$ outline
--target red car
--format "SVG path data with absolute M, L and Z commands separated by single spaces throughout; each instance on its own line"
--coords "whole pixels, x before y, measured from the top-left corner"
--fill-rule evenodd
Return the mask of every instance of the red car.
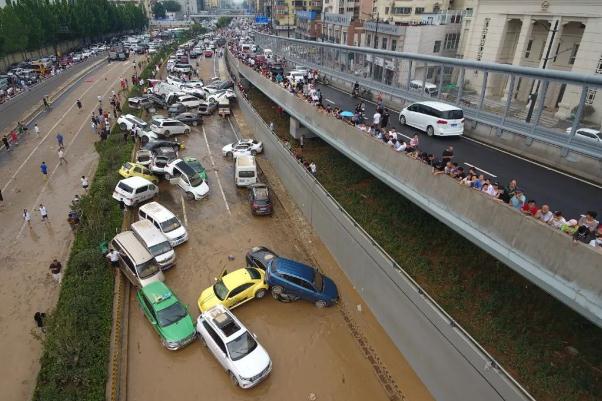
M 204 56 L 207 57 L 212 57 L 213 55 L 213 51 L 209 49 L 208 49 L 204 51 Z
M 270 191 L 267 185 L 260 183 L 249 186 L 249 200 L 251 211 L 253 215 L 271 215 L 273 211 L 273 204 L 271 198 Z

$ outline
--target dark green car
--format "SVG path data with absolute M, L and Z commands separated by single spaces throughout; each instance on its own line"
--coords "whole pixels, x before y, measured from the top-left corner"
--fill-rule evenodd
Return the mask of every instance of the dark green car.
M 207 174 L 205 169 L 202 165 L 199 160 L 193 157 L 184 157 L 183 159 L 185 163 L 192 167 L 195 172 L 198 173 L 201 178 L 205 181 L 207 181 Z
M 196 338 L 196 329 L 192 318 L 188 313 L 187 308 L 163 282 L 154 282 L 147 285 L 138 291 L 136 297 L 143 312 L 155 330 L 161 338 L 161 342 L 168 350 L 177 350 L 184 347 Z

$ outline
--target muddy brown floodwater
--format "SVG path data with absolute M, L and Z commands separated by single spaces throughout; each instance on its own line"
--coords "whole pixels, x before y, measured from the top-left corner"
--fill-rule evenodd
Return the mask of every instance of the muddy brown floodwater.
M 258 340 L 267 350 L 273 362 L 273 371 L 267 379 L 254 388 L 245 390 L 234 387 L 212 354 L 197 341 L 182 350 L 171 352 L 162 347 L 157 336 L 143 315 L 134 297 L 136 291 L 131 291 L 128 348 L 127 397 L 128 401 L 169 400 L 320 400 L 433 400 L 431 395 L 384 332 L 322 243 L 313 234 L 286 193 L 266 160 L 261 161 L 266 178 L 276 193 L 274 217 L 252 217 L 246 198 L 246 191 L 235 187 L 233 180 L 233 163 L 223 158 L 220 151 L 223 146 L 236 140 L 236 136 L 251 137 L 252 131 L 235 109 L 235 117 L 230 121 L 214 116 L 206 118 L 202 128 L 195 128 L 186 140 L 184 154 L 198 158 L 208 170 L 210 197 L 202 201 L 185 201 L 179 189 L 162 181 L 158 200 L 179 216 L 189 230 L 189 241 L 176 249 L 177 257 L 176 266 L 166 273 L 166 283 L 188 305 L 193 319 L 199 315 L 196 302 L 199 295 L 225 269 L 231 271 L 245 266 L 244 255 L 252 246 L 265 245 L 281 255 L 318 266 L 337 283 L 343 304 L 322 310 L 307 302 L 281 303 L 269 297 L 249 302 L 233 310 L 243 323 L 258 336 Z M 224 65 L 204 59 L 200 61 L 202 78 L 214 77 L 214 68 L 225 76 Z

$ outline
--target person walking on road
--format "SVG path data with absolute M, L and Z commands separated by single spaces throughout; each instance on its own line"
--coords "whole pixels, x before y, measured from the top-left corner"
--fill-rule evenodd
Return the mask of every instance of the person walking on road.
M 45 179 L 48 179 L 48 168 L 44 160 L 40 166 L 41 173 L 43 174 Z
M 63 147 L 59 147 L 58 151 L 59 163 L 61 165 L 62 165 L 64 161 L 64 163 L 68 163 L 64 155 L 65 154 L 64 149 Z
M 59 284 L 61 283 L 62 279 L 62 264 L 56 259 L 55 258 L 51 264 L 50 263 L 49 269 L 52 276 L 55 281 Z
M 63 135 L 61 133 L 57 133 L 56 137 L 59 147 L 63 147 L 64 145 L 63 143 L 64 139 Z
M 37 137 L 41 136 L 40 135 L 40 130 L 37 123 L 36 122 L 34 126 L 34 130 L 35 132 Z
M 78 109 L 80 112 L 82 108 L 82 104 L 80 100 L 80 99 L 77 99 L 76 104 L 78 108 Z
M 34 314 L 34 319 L 38 328 L 44 333 L 46 332 L 45 325 L 46 314 L 43 312 L 39 312 L 39 311 Z
M 41 205 L 40 203 L 38 211 L 39 209 L 41 216 L 43 222 L 47 222 L 49 221 L 48 217 L 48 213 L 46 208 L 42 203 Z
M 49 110 L 50 108 L 49 102 L 48 101 L 47 96 L 44 96 L 43 99 L 43 103 L 45 110 Z
M 28 210 L 24 208 L 22 216 L 24 220 L 25 224 L 26 222 L 31 228 L 31 216 Z
M 2 137 L 2 141 L 7 151 L 10 151 L 10 144 L 7 136 L 6 134 Z
M 87 192 L 89 186 L 89 182 L 87 177 L 83 176 L 82 176 L 80 180 L 81 180 L 81 184 L 83 189 Z

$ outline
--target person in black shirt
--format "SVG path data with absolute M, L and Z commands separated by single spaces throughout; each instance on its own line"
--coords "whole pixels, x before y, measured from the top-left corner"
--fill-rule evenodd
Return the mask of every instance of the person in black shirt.
M 453 146 L 452 147 L 451 145 L 442 152 L 442 159 L 444 163 L 445 164 L 453 159 L 454 155 Z

